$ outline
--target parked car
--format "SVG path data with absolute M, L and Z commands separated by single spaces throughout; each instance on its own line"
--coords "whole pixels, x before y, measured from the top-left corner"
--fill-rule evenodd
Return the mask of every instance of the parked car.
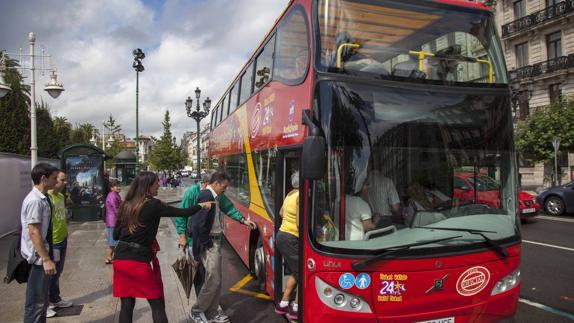
M 466 172 L 455 173 L 454 188 L 454 197 L 462 202 L 472 202 L 478 204 L 483 204 L 493 208 L 500 208 L 500 187 L 496 180 L 488 176 L 480 174 L 476 174 L 476 180 L 473 173 Z M 537 203 L 535 197 L 527 192 L 521 191 L 518 195 L 520 215 L 521 219 L 538 216 L 540 209 L 540 204 Z M 475 181 L 476 183 L 476 192 L 475 191 Z M 476 202 L 475 199 L 475 193 L 476 195 Z
M 570 182 L 570 183 L 560 186 L 549 188 L 542 191 L 537 197 L 537 202 L 542 205 L 544 209 L 548 214 L 558 216 L 563 215 L 566 213 L 574 213 L 574 182 Z
M 492 178 L 485 175 L 477 174 L 475 180 L 475 175 L 471 172 L 459 172 L 454 174 L 454 185 L 453 194 L 455 198 L 462 202 L 469 202 L 471 201 L 476 204 L 484 204 L 494 208 L 500 208 L 500 199 L 499 184 Z
M 539 215 L 540 208 L 540 204 L 536 202 L 536 198 L 532 195 L 526 192 L 522 191 L 518 194 L 519 200 L 519 205 L 520 217 L 522 220 L 535 217 Z

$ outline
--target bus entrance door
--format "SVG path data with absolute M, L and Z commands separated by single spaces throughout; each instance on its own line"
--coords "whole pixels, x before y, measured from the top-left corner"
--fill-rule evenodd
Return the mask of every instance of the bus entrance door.
M 290 150 L 288 151 L 279 151 L 278 155 L 276 183 L 277 191 L 275 203 L 276 207 L 275 214 L 280 215 L 274 217 L 274 224 L 276 236 L 281 226 L 283 217 L 280 213 L 285 197 L 293 190 L 292 181 L 291 179 L 294 173 L 298 172 L 300 165 L 300 150 Z M 287 280 L 290 275 L 291 274 L 281 253 L 277 248 L 275 248 L 274 277 L 274 285 L 275 301 L 277 302 L 281 301 L 283 292 L 285 289 Z M 294 292 L 292 298 L 295 296 Z

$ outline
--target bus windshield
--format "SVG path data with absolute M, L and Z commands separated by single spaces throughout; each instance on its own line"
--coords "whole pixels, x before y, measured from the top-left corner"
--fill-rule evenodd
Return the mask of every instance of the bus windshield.
M 314 182 L 311 230 L 319 246 L 338 249 L 354 254 L 358 252 L 371 253 L 387 248 L 450 237 L 453 232 L 439 228 L 483 230 L 490 240 L 511 241 L 518 239 L 516 217 L 516 175 L 512 134 L 513 130 L 506 89 L 453 90 L 447 87 L 392 87 L 329 80 L 319 82 L 316 92 L 317 107 L 327 144 L 327 169 L 324 179 Z M 425 248 L 427 253 L 435 249 L 441 252 L 454 248 L 484 247 L 483 236 L 457 231 L 462 237 L 409 249 L 410 253 Z
M 416 80 L 420 82 L 483 86 L 507 83 L 503 56 L 497 39 L 493 18 L 489 12 L 441 4 L 429 1 L 414 3 L 406 1 L 370 0 L 319 0 L 316 29 L 317 49 L 316 64 L 319 71 L 358 75 L 368 75 L 379 78 L 401 80 Z

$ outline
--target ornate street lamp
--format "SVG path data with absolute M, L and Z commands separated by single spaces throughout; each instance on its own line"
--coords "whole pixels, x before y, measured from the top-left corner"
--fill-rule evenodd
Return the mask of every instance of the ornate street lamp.
M 199 102 L 200 100 L 201 91 L 198 86 L 195 91 L 196 99 L 196 108 L 192 112 L 193 105 L 193 101 L 189 96 L 185 102 L 187 116 L 192 118 L 196 121 L 197 127 L 197 172 L 198 176 L 201 176 L 201 160 L 200 139 L 201 135 L 200 130 L 200 121 L 206 117 L 209 113 L 211 102 L 208 96 L 203 103 L 203 112 L 200 108 Z
M 139 111 L 138 106 L 139 84 L 139 73 L 144 71 L 144 67 L 141 62 L 145 57 L 144 52 L 139 48 L 133 50 L 134 60 L 132 66 L 136 72 L 136 174 L 139 173 Z
M 15 54 L 15 55 L 26 56 L 30 58 L 30 66 L 26 67 L 16 67 L 20 69 L 26 69 L 30 71 L 30 86 L 31 92 L 29 95 L 25 92 L 21 92 L 30 98 L 30 112 L 31 134 L 30 138 L 31 142 L 30 150 L 31 156 L 31 169 L 36 165 L 38 159 L 37 152 L 37 140 L 36 93 L 35 71 L 38 69 L 42 71 L 42 76 L 44 71 L 51 71 L 50 81 L 44 88 L 52 98 L 57 98 L 64 90 L 62 84 L 59 84 L 57 80 L 56 67 L 44 68 L 44 58 L 50 58 L 50 55 L 45 55 L 43 49 L 40 55 L 35 54 L 35 42 L 36 38 L 34 32 L 29 32 L 29 45 L 30 55 Z M 11 89 L 9 85 L 4 82 L 4 73 L 6 69 L 5 59 L 5 54 L 3 51 L 0 55 L 0 98 L 6 95 Z M 42 58 L 42 68 L 35 68 L 35 58 Z

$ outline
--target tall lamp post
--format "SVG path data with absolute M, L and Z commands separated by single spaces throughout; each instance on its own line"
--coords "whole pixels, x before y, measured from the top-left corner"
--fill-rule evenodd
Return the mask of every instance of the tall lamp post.
M 187 110 L 187 116 L 192 118 L 196 121 L 197 127 L 197 172 L 198 176 L 201 176 L 201 160 L 200 139 L 201 135 L 200 130 L 200 121 L 206 117 L 209 113 L 211 102 L 208 96 L 203 103 L 203 111 L 200 110 L 200 106 L 199 104 L 201 91 L 198 86 L 195 91 L 196 99 L 196 108 L 192 111 L 193 106 L 192 101 L 193 101 L 189 96 L 185 102 L 186 112 Z
M 102 124 L 102 134 L 101 138 L 102 148 L 105 154 L 105 148 L 110 148 L 114 141 L 115 141 L 113 137 L 113 133 L 109 132 L 108 137 L 107 143 L 106 145 L 105 134 L 105 126 L 106 125 Z M 95 146 L 96 146 L 97 142 L 96 133 L 96 129 L 94 129 L 94 131 L 90 140 L 90 143 Z M 104 160 L 104 171 L 106 167 L 105 162 L 105 157 Z
M 138 106 L 139 84 L 139 73 L 144 71 L 144 67 L 141 62 L 145 57 L 144 52 L 139 48 L 133 50 L 134 60 L 132 66 L 136 72 L 136 175 L 139 171 L 139 111 Z
M 23 92 L 30 100 L 31 144 L 30 148 L 31 156 L 31 169 L 37 164 L 38 157 L 37 154 L 37 139 L 36 104 L 35 73 L 36 69 L 43 71 L 51 71 L 50 81 L 44 88 L 52 98 L 57 98 L 64 90 L 62 84 L 59 84 L 57 80 L 56 67 L 44 68 L 44 58 L 50 58 L 50 55 L 45 55 L 42 49 L 42 54 L 38 55 L 35 54 L 35 42 L 36 38 L 34 33 L 30 32 L 28 37 L 29 43 L 29 55 L 15 54 L 10 55 L 16 55 L 25 56 L 30 58 L 30 65 L 26 67 L 17 67 L 20 69 L 26 69 L 30 71 L 30 84 L 31 92 L 29 96 L 26 92 Z M 0 56 L 0 98 L 7 94 L 11 89 L 9 85 L 4 82 L 4 72 L 6 68 L 4 52 Z M 35 66 L 35 58 L 42 58 L 42 67 L 37 69 Z

